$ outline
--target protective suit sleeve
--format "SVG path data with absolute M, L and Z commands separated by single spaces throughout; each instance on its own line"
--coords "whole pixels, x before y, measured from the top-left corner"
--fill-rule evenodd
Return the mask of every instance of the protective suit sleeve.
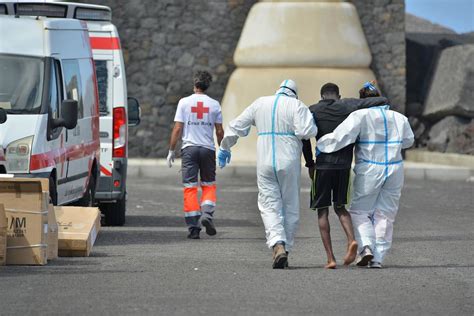
M 307 106 L 302 102 L 300 101 L 297 108 L 295 115 L 293 117 L 293 122 L 294 126 L 295 134 L 300 140 L 305 139 L 309 139 L 316 136 L 318 130 L 315 121 L 311 112 Z
M 412 146 L 414 142 L 414 134 L 408 121 L 409 120 L 405 118 L 404 123 L 403 131 L 402 148 L 404 149 L 408 148 Z
M 368 98 L 360 99 L 351 98 L 343 99 L 344 103 L 351 111 L 355 111 L 359 109 L 364 109 L 369 108 L 374 106 L 378 106 L 387 105 L 389 102 L 387 98 L 383 97 L 372 97 Z
M 319 139 L 317 142 L 317 148 L 322 152 L 327 153 L 331 153 L 339 150 L 345 147 L 350 144 L 355 143 L 360 133 L 360 129 L 361 117 L 365 112 L 364 110 L 360 111 L 356 111 L 349 115 L 347 119 L 342 122 L 332 133 L 327 134 Z
M 221 148 L 230 152 L 230 148 L 234 146 L 237 142 L 239 137 L 244 137 L 248 135 L 250 131 L 252 125 L 254 125 L 254 109 L 256 104 L 258 100 L 257 100 L 248 107 L 236 118 L 229 123 L 225 131 L 224 137 L 221 143 Z

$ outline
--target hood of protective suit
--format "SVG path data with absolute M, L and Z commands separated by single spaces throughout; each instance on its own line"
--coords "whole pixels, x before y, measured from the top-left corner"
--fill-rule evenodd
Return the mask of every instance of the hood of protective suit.
M 290 79 L 286 79 L 280 84 L 279 88 L 276 92 L 276 94 L 282 94 L 287 96 L 290 97 L 298 98 L 298 93 L 297 86 L 296 82 Z

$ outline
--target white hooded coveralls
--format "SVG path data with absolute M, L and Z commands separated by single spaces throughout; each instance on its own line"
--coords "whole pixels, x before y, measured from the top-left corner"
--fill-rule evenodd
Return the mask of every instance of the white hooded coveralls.
M 398 112 L 389 110 L 388 105 L 355 111 L 331 133 L 324 136 L 318 140 L 317 147 L 320 151 L 328 153 L 336 151 L 350 144 L 355 143 L 355 159 L 353 193 L 350 211 L 355 229 L 355 233 L 360 249 L 365 246 L 369 246 L 374 252 L 374 261 L 382 263 L 385 255 L 391 246 L 394 220 L 397 213 L 404 180 L 403 162 L 401 150 L 412 146 L 414 139 L 413 133 L 406 117 Z
M 276 243 L 281 241 L 285 243 L 288 252 L 294 244 L 294 238 L 299 222 L 299 198 L 301 169 L 302 139 L 309 139 L 317 134 L 317 129 L 310 111 L 304 103 L 295 98 L 295 95 L 286 89 L 280 89 L 276 95 L 259 98 L 244 110 L 242 114 L 229 123 L 221 144 L 221 149 L 228 150 L 237 143 L 238 137 L 244 137 L 248 135 L 252 125 L 256 126 L 258 134 L 257 149 L 257 177 L 259 193 L 258 198 L 258 205 L 265 228 L 267 244 L 269 248 L 273 247 Z M 286 86 L 285 81 L 281 86 Z

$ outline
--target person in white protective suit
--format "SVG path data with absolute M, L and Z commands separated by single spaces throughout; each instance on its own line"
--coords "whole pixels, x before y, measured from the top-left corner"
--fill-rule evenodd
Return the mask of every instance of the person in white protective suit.
M 388 105 L 355 111 L 331 133 L 324 136 L 318 140 L 316 151 L 328 153 L 336 151 L 350 144 L 355 143 L 355 164 L 354 171 L 355 175 L 352 200 L 349 211 L 351 215 L 359 248 L 358 266 L 368 266 L 372 268 L 381 268 L 385 256 L 391 247 L 394 221 L 399 207 L 399 201 L 404 180 L 402 149 L 411 147 L 414 141 L 414 136 L 407 118 L 400 113 L 390 110 Z M 373 83 L 367 82 L 360 91 L 361 98 L 379 96 L 378 92 Z
M 258 98 L 227 126 L 218 156 L 219 167 L 223 168 L 230 160 L 230 148 L 235 145 L 239 137 L 244 137 L 248 135 L 252 125 L 256 126 L 258 134 L 257 149 L 257 159 L 258 205 L 265 228 L 268 248 L 273 249 L 273 269 L 282 269 L 288 266 L 288 254 L 294 243 L 294 238 L 299 222 L 300 200 L 299 196 L 300 186 L 302 146 L 302 139 L 309 139 L 317 134 L 317 128 L 311 113 L 306 105 L 297 99 L 297 86 L 293 80 L 284 80 L 275 95 Z

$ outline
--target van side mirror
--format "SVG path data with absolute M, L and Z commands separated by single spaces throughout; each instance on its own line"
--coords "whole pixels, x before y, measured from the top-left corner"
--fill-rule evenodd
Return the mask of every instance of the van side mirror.
M 7 115 L 6 111 L 2 108 L 0 108 L 0 124 L 1 124 L 5 123 L 7 119 Z
M 141 118 L 141 111 L 139 103 L 137 99 L 132 97 L 128 97 L 127 101 L 128 113 L 128 126 L 136 126 L 140 124 Z
M 76 127 L 78 119 L 78 102 L 75 100 L 64 100 L 61 104 L 61 118 L 55 119 L 53 122 L 53 128 L 61 127 L 65 127 L 67 129 L 73 129 Z

